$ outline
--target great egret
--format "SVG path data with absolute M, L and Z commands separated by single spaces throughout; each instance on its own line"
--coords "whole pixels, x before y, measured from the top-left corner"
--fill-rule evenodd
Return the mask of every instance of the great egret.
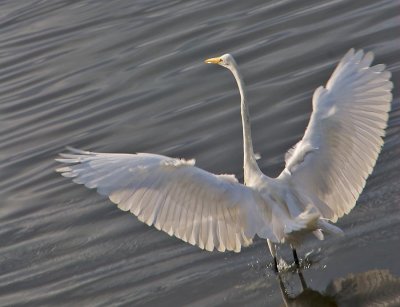
M 244 83 L 234 58 L 229 54 L 209 59 L 204 62 L 220 65 L 227 68 L 233 73 L 240 91 L 244 150 L 244 184 L 239 183 L 234 175 L 215 175 L 194 166 L 195 161 L 179 159 L 148 153 L 126 154 L 98 153 L 70 148 L 71 153 L 65 154 L 58 161 L 69 165 L 56 170 L 66 177 L 74 177 L 74 182 L 97 190 L 100 194 L 105 195 L 122 210 L 131 212 L 144 222 L 203 249 L 240 252 L 242 246 L 248 246 L 256 234 L 261 238 L 266 239 L 277 270 L 275 243 L 290 243 L 297 267 L 299 263 L 295 248 L 311 233 L 323 240 L 323 232 L 341 234 L 341 230 L 328 222 L 334 222 L 353 208 L 375 163 L 382 146 L 390 108 L 392 85 L 390 75 L 383 64 L 372 66 L 373 54 L 351 49 L 342 59 L 325 87 L 318 87 L 313 96 L 313 112 L 304 136 L 287 154 L 285 168 L 277 178 L 271 178 L 263 174 L 257 164 L 252 144 L 249 113 L 247 107 Z

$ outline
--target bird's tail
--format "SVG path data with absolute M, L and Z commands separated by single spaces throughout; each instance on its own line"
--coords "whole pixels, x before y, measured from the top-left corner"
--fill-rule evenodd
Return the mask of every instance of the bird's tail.
M 314 210 L 313 206 L 308 206 L 305 211 L 301 212 L 297 217 L 293 219 L 291 223 L 288 223 L 286 228 L 285 231 L 286 234 L 291 234 L 304 231 L 307 232 L 317 229 L 318 222 L 320 218 L 320 214 Z
M 323 240 L 324 238 L 324 233 L 339 235 L 343 235 L 343 231 L 339 228 L 329 223 L 328 220 L 323 218 L 327 213 L 328 217 L 332 212 L 329 212 L 327 206 L 324 207 L 318 198 L 307 195 L 296 190 L 291 190 L 290 193 L 286 193 L 287 196 L 286 201 L 288 202 L 289 208 L 297 208 L 302 211 L 302 212 L 292 219 L 294 227 L 287 227 L 285 232 L 288 236 L 304 233 L 308 233 L 311 231 L 318 239 Z M 319 201 L 317 210 L 313 204 Z
M 319 213 L 314 210 L 312 206 L 308 206 L 305 211 L 299 214 L 296 218 L 292 220 L 292 223 L 288 224 L 285 230 L 286 236 L 293 238 L 302 233 L 306 234 L 311 231 L 320 240 L 324 240 L 324 233 L 336 235 L 343 235 L 343 231 L 338 227 L 331 224 L 326 219 L 322 219 Z
M 326 220 L 324 219 L 319 219 L 317 223 L 317 225 L 318 229 L 319 229 L 326 233 L 336 235 L 342 235 L 344 234 L 342 230 L 338 227 L 331 224 Z

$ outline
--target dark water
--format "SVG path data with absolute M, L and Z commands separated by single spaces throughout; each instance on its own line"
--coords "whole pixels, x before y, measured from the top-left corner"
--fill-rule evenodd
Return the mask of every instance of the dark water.
M 400 107 L 399 94 L 400 68 L 400 2 L 391 0 L 327 1 L 155 1 L 149 0 L 89 1 L 29 1 L 2 0 L 0 8 L 0 306 L 7 306 L 133 306 L 137 305 L 158 306 L 283 306 L 285 302 L 299 306 L 321 306 L 335 302 L 341 306 L 369 306 L 368 302 L 392 302 L 392 306 L 400 306 L 400 204 Z M 66 145 L 103 152 L 150 152 L 179 157 L 196 158 L 198 166 L 217 173 L 233 173 L 242 178 L 242 142 L 238 92 L 229 71 L 202 63 L 205 58 L 229 52 L 235 55 L 247 82 L 255 148 L 263 157 L 259 161 L 262 171 L 271 176 L 277 175 L 283 167 L 284 154 L 302 135 L 309 118 L 313 89 L 326 82 L 339 58 L 351 47 L 375 51 L 377 62 L 386 63 L 393 74 L 394 100 L 385 145 L 376 167 L 355 209 L 337 223 L 346 233 L 346 237 L 308 241 L 299 253 L 312 264 L 303 273 L 308 289 L 302 292 L 299 276 L 289 271 L 281 275 L 286 292 L 281 292 L 279 281 L 270 268 L 272 260 L 261 239 L 241 253 L 208 253 L 142 224 L 132 215 L 124 213 L 92 191 L 76 185 L 55 173 L 55 157 Z M 291 258 L 291 252 L 283 247 L 279 252 L 288 262 Z

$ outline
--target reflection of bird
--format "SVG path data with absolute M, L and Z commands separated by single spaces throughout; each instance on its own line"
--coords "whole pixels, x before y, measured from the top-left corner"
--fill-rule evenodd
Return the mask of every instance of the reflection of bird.
M 323 307 L 336 307 L 338 306 L 332 295 L 326 294 L 321 293 L 308 287 L 302 274 L 299 270 L 297 273 L 300 279 L 302 287 L 302 292 L 295 296 L 290 296 L 285 286 L 281 275 L 278 275 L 279 280 L 279 284 L 283 300 L 286 307 L 310 307 L 314 306 Z
M 334 280 L 329 284 L 326 290 L 322 293 L 307 287 L 306 283 L 302 274 L 298 271 L 303 290 L 301 293 L 295 296 L 290 296 L 287 291 L 280 275 L 279 276 L 279 283 L 283 300 L 286 306 L 290 307 L 313 306 L 333 306 L 349 307 L 372 306 L 382 306 L 393 307 L 400 306 L 400 279 L 390 274 L 389 270 L 372 270 L 367 272 L 355 274 L 349 274 L 347 277 Z
M 340 229 L 330 224 L 328 220 L 334 222 L 352 209 L 365 184 L 366 179 L 371 172 L 381 148 L 390 106 L 392 84 L 389 80 L 390 74 L 383 65 L 370 66 L 373 59 L 372 53 L 355 52 L 352 48 L 343 58 L 325 87 L 318 87 L 313 96 L 313 112 L 303 139 L 287 153 L 285 168 L 278 178 L 271 178 L 264 175 L 258 167 L 253 149 L 244 84 L 235 61 L 230 54 L 205 61 L 227 67 L 233 74 L 240 90 L 244 149 L 244 185 L 239 183 L 233 175 L 215 175 L 194 166 L 194 160 L 176 159 L 154 154 L 118 154 L 98 153 L 71 149 L 72 153 L 63 155 L 58 161 L 70 165 L 57 169 L 66 177 L 75 177 L 74 182 L 96 189 L 101 195 L 106 195 L 123 210 L 132 212 L 142 221 L 203 249 L 211 251 L 215 248 L 220 251 L 231 250 L 238 252 L 242 247 L 250 244 L 255 234 L 268 240 L 270 251 L 274 257 L 276 270 L 276 255 L 274 243 L 291 243 L 296 263 L 298 259 L 294 247 L 300 244 L 304 236 L 312 231 L 319 239 L 323 239 L 323 232 L 341 233 Z

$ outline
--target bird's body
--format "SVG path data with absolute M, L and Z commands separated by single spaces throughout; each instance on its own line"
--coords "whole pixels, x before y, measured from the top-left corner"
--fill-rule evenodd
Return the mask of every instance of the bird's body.
M 131 212 L 144 222 L 203 249 L 223 251 L 227 250 L 240 251 L 241 247 L 249 245 L 255 235 L 268 240 L 270 250 L 276 261 L 275 243 L 289 243 L 294 248 L 302 243 L 305 236 L 312 234 L 322 240 L 324 233 L 341 233 L 340 229 L 328 222 L 334 222 L 353 208 L 374 166 L 382 145 L 391 99 L 391 89 L 390 74 L 383 65 L 370 66 L 373 59 L 372 53 L 355 52 L 352 48 L 343 58 L 325 87 L 319 87 L 313 95 L 313 112 L 303 139 L 286 154 L 286 167 L 277 178 L 271 178 L 263 174 L 257 164 L 253 149 L 244 84 L 235 61 L 229 54 L 207 60 L 207 62 L 221 65 L 232 71 L 240 90 L 244 151 L 244 184 L 240 184 L 233 175 L 215 175 L 194 166 L 194 160 L 187 161 L 153 154 L 110 154 L 89 152 L 71 149 L 72 154 L 61 154 L 62 158 L 57 161 L 70 164 L 57 170 L 67 177 L 75 177 L 74 181 L 90 188 L 96 188 L 100 194 L 108 196 L 120 209 Z

